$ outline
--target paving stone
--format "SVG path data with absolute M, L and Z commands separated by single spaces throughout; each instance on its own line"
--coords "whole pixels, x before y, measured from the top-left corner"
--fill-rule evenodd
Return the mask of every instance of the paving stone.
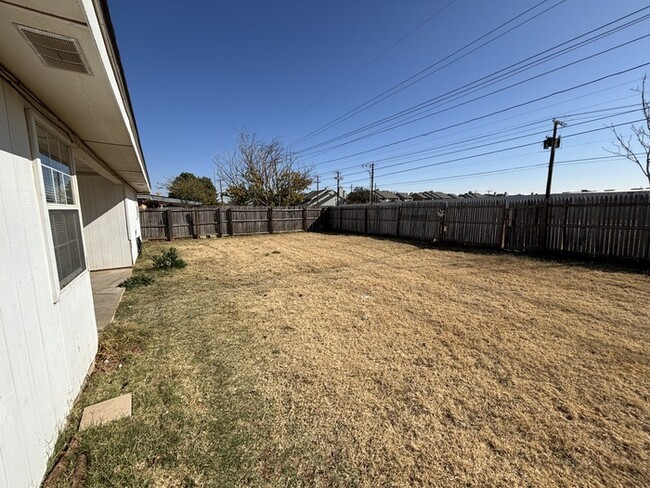
M 84 430 L 92 426 L 100 425 L 122 418 L 131 416 L 132 412 L 132 394 L 128 393 L 87 407 L 84 409 L 81 420 L 79 430 Z

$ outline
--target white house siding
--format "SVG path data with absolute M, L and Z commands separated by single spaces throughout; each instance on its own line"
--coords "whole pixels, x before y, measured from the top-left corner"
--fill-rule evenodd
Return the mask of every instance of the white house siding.
M 128 221 L 130 202 L 125 192 L 126 186 L 115 184 L 98 175 L 77 175 L 84 229 L 83 228 L 88 265 L 91 270 L 97 270 L 128 267 L 132 266 L 134 261 L 131 241 L 135 241 L 135 234 Z
M 141 231 L 139 217 L 139 209 L 137 199 L 137 192 L 129 187 L 125 186 L 126 201 L 125 199 L 127 210 L 127 225 L 128 225 L 131 247 L 131 257 L 134 264 L 138 256 L 138 247 L 137 240 L 141 238 Z
M 38 486 L 43 475 L 57 436 L 93 362 L 97 346 L 97 337 L 89 272 L 85 271 L 56 296 L 50 274 L 52 270 L 49 251 L 51 245 L 44 223 L 40 203 L 43 198 L 37 169 L 32 162 L 25 109 L 28 103 L 4 81 L 0 81 L 0 166 L 2 173 L 0 180 L 0 486 L 15 487 Z

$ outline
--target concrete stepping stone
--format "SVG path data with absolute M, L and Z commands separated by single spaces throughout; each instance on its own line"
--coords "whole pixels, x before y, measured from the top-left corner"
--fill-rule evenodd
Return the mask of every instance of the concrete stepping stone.
M 130 417 L 132 413 L 132 394 L 129 393 L 86 407 L 83 411 L 79 429 L 81 431 L 93 426 L 106 424 L 106 423 L 126 417 Z

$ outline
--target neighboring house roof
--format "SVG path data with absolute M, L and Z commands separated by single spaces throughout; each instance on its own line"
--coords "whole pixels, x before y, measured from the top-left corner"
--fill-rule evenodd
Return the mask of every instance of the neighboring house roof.
M 333 206 L 337 204 L 336 191 L 329 189 L 313 190 L 304 195 L 303 201 L 301 205 L 306 206 Z
M 137 194 L 138 204 L 147 203 L 158 204 L 168 206 L 198 206 L 205 205 L 201 202 L 181 199 L 157 195 L 145 194 Z
M 375 193 L 380 199 L 385 200 L 400 200 L 400 197 L 396 194 L 392 192 L 388 191 L 379 190 L 375 190 Z
M 32 2 L 18 0 L 10 5 L 0 1 L 0 74 L 9 84 L 47 116 L 51 123 L 72 136 L 75 147 L 74 155 L 78 173 L 83 173 L 84 169 L 97 173 L 115 183 L 126 183 L 138 192 L 150 192 L 150 182 L 144 159 L 106 0 L 90 0 L 83 2 L 38 2 L 41 15 L 35 15 Z M 55 57 L 57 46 L 74 46 L 74 53 L 66 51 L 75 61 L 68 62 L 66 57 Z
M 410 194 L 398 192 L 396 194 L 399 198 L 400 200 L 405 201 L 412 201 L 413 199 L 413 198 Z
M 471 192 L 471 191 L 466 193 L 460 194 L 458 196 L 459 198 L 474 199 L 483 197 L 483 195 L 477 192 Z
M 420 193 L 412 193 L 412 195 L 411 195 L 414 200 L 427 200 L 431 199 L 431 198 L 427 196 L 422 192 L 418 192 Z

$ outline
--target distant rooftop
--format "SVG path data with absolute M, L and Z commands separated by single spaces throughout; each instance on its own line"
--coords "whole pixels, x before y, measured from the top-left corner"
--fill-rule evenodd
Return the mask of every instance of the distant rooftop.
M 200 206 L 204 203 L 195 201 L 181 199 L 164 196 L 160 195 L 144 194 L 137 194 L 138 203 L 143 204 L 154 204 L 170 206 Z

